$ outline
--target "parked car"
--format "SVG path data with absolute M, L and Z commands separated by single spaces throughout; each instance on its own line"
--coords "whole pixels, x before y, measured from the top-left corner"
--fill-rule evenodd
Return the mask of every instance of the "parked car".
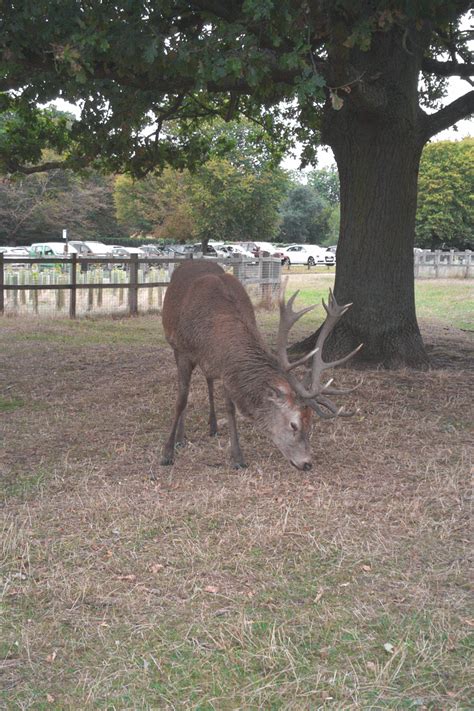
M 24 263 L 15 263 L 14 260 L 23 257 L 29 257 L 29 251 L 28 247 L 20 246 L 22 247 L 2 247 L 1 250 L 3 253 L 4 260 L 8 260 L 9 266 L 20 267 L 27 267 L 28 265 Z
M 132 254 L 136 254 L 142 257 L 148 256 L 144 252 L 141 248 L 116 245 L 112 245 L 112 256 L 123 257 L 129 258 Z
M 104 243 L 97 241 L 89 241 L 71 240 L 68 244 L 73 246 L 81 256 L 88 257 L 99 257 L 112 256 L 112 245 L 107 245 Z
M 162 256 L 162 250 L 160 246 L 152 244 L 147 244 L 149 245 L 140 245 L 140 248 L 144 253 L 147 257 L 153 258 Z
M 326 248 L 315 245 L 307 245 L 293 244 L 283 250 L 283 262 L 289 266 L 292 264 L 303 264 L 310 267 L 319 264 L 330 266 L 335 264 L 335 255 Z
M 67 253 L 66 250 L 66 242 L 46 242 L 44 243 L 33 243 L 29 249 L 29 256 L 34 257 L 46 257 L 50 256 L 59 257 L 66 257 L 72 254 L 77 254 L 78 250 L 70 243 L 67 244 Z
M 29 248 L 24 246 L 18 247 L 10 247 L 6 246 L 0 248 L 0 251 L 3 252 L 5 258 L 9 259 L 15 257 L 26 257 L 30 256 L 29 253 Z
M 278 249 L 272 244 L 268 242 L 257 242 L 240 242 L 239 245 L 256 257 L 266 257 L 270 256 L 275 257 L 282 259 L 282 250 Z
M 253 253 L 245 248 L 241 245 L 232 243 L 233 244 L 225 244 L 224 246 L 230 252 L 233 257 L 241 257 L 250 258 L 255 257 Z

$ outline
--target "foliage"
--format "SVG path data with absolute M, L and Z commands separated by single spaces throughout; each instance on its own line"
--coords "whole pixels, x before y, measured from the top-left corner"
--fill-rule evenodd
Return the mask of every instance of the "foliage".
M 67 228 L 69 237 L 77 239 L 98 239 L 120 237 L 122 233 L 116 222 L 112 194 L 112 179 L 99 175 L 91 170 L 77 176 L 70 170 L 56 170 L 35 174 L 14 180 L 5 180 L 0 183 L 0 244 L 28 244 L 34 241 L 55 241 L 61 239 L 62 228 Z
M 282 171 L 267 169 L 260 172 L 244 171 L 229 161 L 221 158 L 212 158 L 193 174 L 167 169 L 160 175 L 153 175 L 141 180 L 134 180 L 127 176 L 119 177 L 116 182 L 115 197 L 118 220 L 132 232 L 142 232 L 173 242 L 220 240 L 269 240 L 275 238 L 279 220 L 278 208 L 287 184 L 286 176 Z
M 140 233 L 173 242 L 183 242 L 195 238 L 195 229 L 190 198 L 190 178 L 188 172 L 180 172 L 170 168 L 166 168 L 161 175 L 150 175 L 140 180 L 135 180 L 127 175 L 117 177 L 115 184 L 114 198 L 119 222 L 129 233 Z
M 308 175 L 308 184 L 332 207 L 339 205 L 339 193 L 340 189 L 339 182 L 339 177 L 335 167 L 328 168 L 324 168 L 311 171 Z
M 280 238 L 282 242 L 291 243 L 302 243 L 321 244 L 328 236 L 328 224 L 329 208 L 325 199 L 319 195 L 311 185 L 301 185 L 295 185 L 289 193 L 281 208 L 282 221 L 280 231 Z
M 193 181 L 193 189 L 191 195 L 196 219 L 197 233 L 201 241 L 212 239 L 236 241 L 258 240 L 271 241 L 276 237 L 279 220 L 278 208 L 286 185 L 286 178 L 282 171 L 266 170 L 258 174 L 244 173 L 227 161 L 214 159 L 205 164 L 197 173 Z
M 455 248 L 474 248 L 474 138 L 466 138 L 456 142 L 444 141 L 428 144 L 424 150 L 420 166 L 416 234 L 416 242 L 419 246 L 435 249 L 445 244 Z
M 340 74 L 350 53 L 369 54 L 377 37 L 400 35 L 409 51 L 414 27 L 424 49 L 425 100 L 435 102 L 443 95 L 444 81 L 431 81 L 432 75 L 446 77 L 449 67 L 433 64 L 433 58 L 448 49 L 465 59 L 467 38 L 458 28 L 458 19 L 469 3 L 442 0 L 374 3 L 349 0 L 306 2 L 263 0 L 199 3 L 176 0 L 167 3 L 97 2 L 82 3 L 77 0 L 25 0 L 4 6 L 0 26 L 0 114 L 5 113 L 7 139 L 0 142 L 0 159 L 4 171 L 24 170 L 41 159 L 42 149 L 48 146 L 61 153 L 74 167 L 92 161 L 115 172 L 128 169 L 137 176 L 170 163 L 178 168 L 194 167 L 212 154 L 214 137 L 199 130 L 202 118 L 229 120 L 239 114 L 262 124 L 278 152 L 292 134 L 305 144 L 304 161 L 312 160 L 326 98 L 334 110 L 372 96 L 380 76 L 363 71 L 364 76 Z M 82 107 L 79 120 L 65 121 L 38 109 L 59 96 Z M 176 118 L 180 125 L 170 132 L 168 122 Z

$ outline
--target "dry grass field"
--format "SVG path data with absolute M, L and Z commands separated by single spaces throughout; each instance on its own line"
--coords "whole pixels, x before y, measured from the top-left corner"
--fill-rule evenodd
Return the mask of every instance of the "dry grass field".
M 160 468 L 160 449 L 169 426 L 174 397 L 174 362 L 156 315 L 132 319 L 67 321 L 4 319 L 0 326 L 1 495 L 0 500 L 0 708 L 14 709 L 195 709 L 200 711 L 246 709 L 466 709 L 474 707 L 469 674 L 474 614 L 469 608 L 468 550 L 470 541 L 469 460 L 472 414 L 472 342 L 468 334 L 436 319 L 422 322 L 434 367 L 426 372 L 345 369 L 336 374 L 338 383 L 349 385 L 362 375 L 365 383 L 351 398 L 361 411 L 349 421 L 315 421 L 312 443 L 315 465 L 311 473 L 293 470 L 250 423 L 240 423 L 241 440 L 249 467 L 237 472 L 228 465 L 228 440 L 225 427 L 216 439 L 207 437 L 206 382 L 198 373 L 194 376 L 188 422 L 188 444 L 178 452 L 174 467 Z M 270 339 L 275 329 L 275 313 L 259 312 L 259 318 Z

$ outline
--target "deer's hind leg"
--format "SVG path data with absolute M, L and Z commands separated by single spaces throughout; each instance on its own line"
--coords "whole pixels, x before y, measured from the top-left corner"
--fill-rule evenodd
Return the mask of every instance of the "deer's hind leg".
M 208 388 L 209 402 L 209 432 L 210 436 L 215 436 L 217 433 L 217 422 L 215 409 L 214 394 L 214 382 L 212 378 L 206 378 Z
M 173 463 L 174 459 L 174 455 L 175 445 L 184 441 L 184 421 L 191 377 L 194 367 L 192 361 L 186 356 L 175 350 L 175 356 L 178 372 L 178 393 L 175 408 L 174 417 L 170 434 L 164 446 L 161 462 L 162 465 L 169 465 Z

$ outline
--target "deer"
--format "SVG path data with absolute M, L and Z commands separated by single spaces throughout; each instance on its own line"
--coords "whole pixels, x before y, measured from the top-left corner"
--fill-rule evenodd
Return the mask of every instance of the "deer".
M 279 303 L 280 316 L 275 354 L 267 347 L 258 328 L 252 302 L 240 281 L 217 264 L 206 260 L 190 259 L 175 269 L 165 295 L 162 312 L 162 321 L 166 339 L 173 349 L 178 375 L 178 390 L 171 430 L 162 452 L 161 466 L 174 463 L 175 448 L 185 442 L 185 413 L 193 370 L 198 365 L 206 378 L 209 398 L 209 435 L 217 435 L 217 423 L 214 398 L 214 380 L 221 380 L 230 438 L 230 459 L 234 468 L 246 467 L 237 432 L 236 411 L 262 428 L 286 460 L 298 470 L 308 471 L 313 467 L 309 438 L 312 412 L 325 419 L 355 414 L 336 406 L 329 396 L 352 392 L 360 383 L 351 389 L 339 390 L 332 387 L 333 378 L 325 384 L 320 383 L 323 371 L 346 362 L 358 352 L 362 344 L 347 355 L 332 362 L 323 362 L 322 355 L 323 342 L 352 304 L 339 306 L 331 290 L 327 304 L 322 301 L 327 315 L 313 350 L 296 360 L 290 361 L 288 355 L 288 337 L 290 329 L 304 314 L 314 309 L 315 304 L 294 312 L 293 307 L 298 290 L 285 302 L 286 279 L 280 290 Z M 301 380 L 296 377 L 293 369 L 306 364 L 307 375 Z

